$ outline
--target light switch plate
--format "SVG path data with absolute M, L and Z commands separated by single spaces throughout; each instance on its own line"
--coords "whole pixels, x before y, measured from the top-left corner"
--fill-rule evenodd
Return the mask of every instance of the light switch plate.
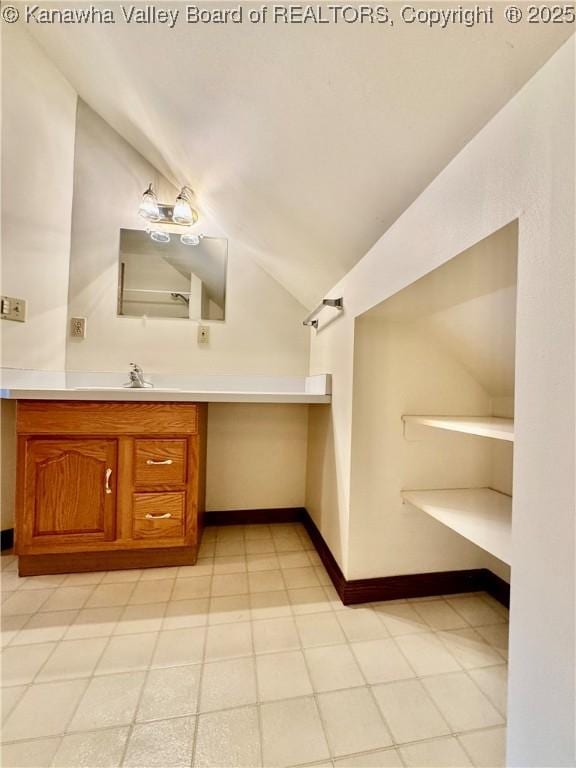
M 70 323 L 70 334 L 71 338 L 82 339 L 86 338 L 86 318 L 78 317 L 72 317 Z
M 23 299 L 6 296 L 0 296 L 0 318 L 4 320 L 10 320 L 20 322 L 26 322 L 26 301 Z
M 198 344 L 209 344 L 209 326 L 198 325 L 198 334 L 197 338 Z

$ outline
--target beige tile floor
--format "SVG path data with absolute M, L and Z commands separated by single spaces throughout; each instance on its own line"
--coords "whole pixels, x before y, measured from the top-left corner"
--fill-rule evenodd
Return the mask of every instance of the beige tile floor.
M 170 768 L 174 766 L 319 766 L 348 767 L 503 766 L 506 704 L 507 611 L 484 593 L 343 607 L 306 534 L 300 525 L 212 527 L 205 532 L 198 566 L 26 578 L 17 577 L 15 557 L 2 557 L 2 667 L 3 767 L 126 766 Z

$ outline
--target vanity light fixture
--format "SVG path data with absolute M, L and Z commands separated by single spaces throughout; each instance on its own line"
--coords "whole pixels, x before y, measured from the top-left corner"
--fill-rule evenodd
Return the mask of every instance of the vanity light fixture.
M 138 212 L 140 216 L 149 222 L 160 224 L 158 228 L 147 227 L 147 231 L 154 242 L 165 243 L 170 242 L 170 227 L 174 225 L 178 227 L 188 227 L 194 225 L 198 219 L 198 214 L 191 204 L 193 200 L 193 190 L 187 186 L 182 187 L 174 205 L 159 202 L 151 182 L 143 195 Z M 195 246 L 199 244 L 202 235 L 183 233 L 180 237 L 182 244 Z M 178 228 L 173 233 L 178 234 Z
M 172 214 L 172 220 L 177 224 L 189 226 L 193 225 L 198 220 L 198 215 L 191 205 L 191 201 L 193 193 L 189 187 L 184 186 L 181 190 L 176 200 Z
M 200 244 L 201 236 L 196 234 L 189 233 L 187 234 L 182 234 L 180 238 L 180 242 L 184 245 L 196 246 Z
M 157 222 L 164 224 L 176 224 L 182 226 L 191 226 L 197 222 L 198 218 L 198 213 L 191 205 L 193 198 L 193 190 L 187 186 L 182 187 L 174 204 L 163 203 L 159 202 L 152 186 L 151 182 L 143 194 L 141 202 L 138 210 L 140 216 L 148 221 Z
M 169 233 L 159 230 L 148 230 L 151 238 L 153 241 L 161 243 L 166 243 L 170 242 L 171 238 Z
M 138 212 L 141 217 L 149 221 L 159 221 L 161 217 L 157 198 L 150 183 L 148 187 L 143 194 Z

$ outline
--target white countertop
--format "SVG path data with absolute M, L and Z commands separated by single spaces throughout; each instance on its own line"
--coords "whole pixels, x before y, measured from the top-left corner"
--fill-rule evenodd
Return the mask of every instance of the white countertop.
M 230 376 L 194 376 L 176 375 L 172 376 L 151 374 L 145 377 L 155 386 L 142 389 L 122 387 L 128 378 L 128 373 L 95 373 L 2 369 L 0 395 L 2 399 L 76 400 L 80 401 L 171 402 L 286 403 L 319 404 L 331 402 L 331 376 L 327 374 L 305 377 Z

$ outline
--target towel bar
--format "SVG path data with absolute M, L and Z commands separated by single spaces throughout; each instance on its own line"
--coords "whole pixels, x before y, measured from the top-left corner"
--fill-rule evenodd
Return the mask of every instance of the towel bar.
M 343 310 L 343 297 L 331 299 L 329 298 L 323 300 L 303 321 L 303 325 L 318 328 L 318 319 L 315 319 L 317 314 L 325 307 L 329 306 L 339 310 Z

